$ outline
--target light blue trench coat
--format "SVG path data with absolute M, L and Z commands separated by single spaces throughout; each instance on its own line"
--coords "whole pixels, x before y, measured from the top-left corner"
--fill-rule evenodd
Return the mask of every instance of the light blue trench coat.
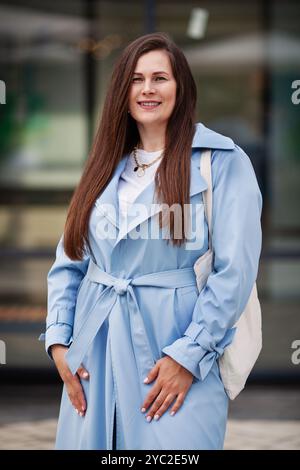
M 192 224 L 196 221 L 197 230 L 191 232 L 189 243 L 177 248 L 163 237 L 164 229 L 159 231 L 160 237 L 149 237 L 150 221 L 156 220 L 153 208 L 154 182 L 147 186 L 134 202 L 148 209 L 130 215 L 128 228 L 119 227 L 117 186 L 127 155 L 119 163 L 109 183 L 97 200 L 90 216 L 89 235 L 91 250 L 82 261 L 71 261 L 64 252 L 62 236 L 58 244 L 55 261 L 48 274 L 48 308 L 46 333 L 41 335 L 50 358 L 49 346 L 58 343 L 70 346 L 65 358 L 73 374 L 82 363 L 91 375 L 89 381 L 82 381 L 87 403 L 86 417 L 79 417 L 63 388 L 56 440 L 56 449 L 112 449 L 114 414 L 116 409 L 116 449 L 222 449 L 227 422 L 228 400 L 219 372 L 218 358 L 233 338 L 235 330 L 233 326 L 246 304 L 257 275 L 261 244 L 261 229 L 260 222 L 262 198 L 250 160 L 243 150 L 229 138 L 217 133 L 198 122 L 192 145 L 190 196 Z M 139 409 L 154 383 L 144 385 L 143 380 L 156 361 L 167 354 L 193 373 L 193 382 L 179 411 L 172 417 L 167 411 L 159 420 L 148 423 Z M 192 264 L 208 249 L 207 226 L 204 214 L 202 194 L 208 187 L 199 170 L 201 148 L 212 148 L 214 270 L 209 277 L 206 287 L 198 294 Z M 105 209 L 112 204 L 117 213 Z

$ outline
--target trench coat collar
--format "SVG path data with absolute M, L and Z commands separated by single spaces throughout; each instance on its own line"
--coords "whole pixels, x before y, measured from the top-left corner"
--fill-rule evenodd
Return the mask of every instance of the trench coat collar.
M 156 214 L 160 209 L 160 205 L 155 203 L 154 197 L 155 191 L 155 185 L 154 181 L 147 185 L 134 201 L 135 205 L 139 204 L 143 205 L 143 211 L 138 215 L 134 214 L 131 218 L 129 210 L 128 217 L 128 223 L 126 229 L 120 229 L 119 223 L 118 184 L 121 174 L 124 170 L 128 154 L 126 154 L 119 162 L 109 183 L 96 201 L 96 205 L 109 222 L 113 224 L 119 231 L 114 247 L 131 231 L 150 217 Z M 205 126 L 201 123 L 197 123 L 194 137 L 192 142 L 191 163 L 190 197 L 207 189 L 207 184 L 200 172 L 200 156 L 202 148 L 230 150 L 234 148 L 234 143 L 231 139 L 213 131 Z M 106 209 L 110 207 L 115 209 L 113 210 Z
M 196 128 L 192 144 L 192 148 L 205 148 L 225 150 L 230 150 L 234 149 L 234 143 L 232 139 L 214 131 L 208 128 L 200 122 L 196 124 Z

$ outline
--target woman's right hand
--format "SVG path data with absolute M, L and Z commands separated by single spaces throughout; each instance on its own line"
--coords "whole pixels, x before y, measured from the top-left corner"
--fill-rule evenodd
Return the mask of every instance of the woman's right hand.
M 89 380 L 89 375 L 87 370 L 82 366 L 78 369 L 75 375 L 72 374 L 65 359 L 65 355 L 69 347 L 59 344 L 55 344 L 51 346 L 51 353 L 56 366 L 61 378 L 66 386 L 69 398 L 75 409 L 78 414 L 83 417 L 86 411 L 86 402 L 82 385 L 81 386 L 80 378 L 85 380 Z

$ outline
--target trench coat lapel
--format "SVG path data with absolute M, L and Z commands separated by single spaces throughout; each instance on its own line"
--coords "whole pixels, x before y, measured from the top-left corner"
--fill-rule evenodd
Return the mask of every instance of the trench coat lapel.
M 153 181 L 145 187 L 135 200 L 128 213 L 127 222 L 125 227 L 120 227 L 118 195 L 118 184 L 121 174 L 124 169 L 128 155 L 125 155 L 118 164 L 112 178 L 102 193 L 96 201 L 96 205 L 106 218 L 111 223 L 117 228 L 117 235 L 114 247 L 133 230 L 149 218 L 153 216 L 160 211 L 161 205 L 155 202 L 155 182 Z M 197 123 L 192 145 L 191 162 L 190 197 L 207 189 L 207 184 L 200 172 L 200 156 L 201 150 L 205 148 L 230 150 L 234 148 L 234 143 L 231 139 L 213 131 L 207 128 L 201 123 Z

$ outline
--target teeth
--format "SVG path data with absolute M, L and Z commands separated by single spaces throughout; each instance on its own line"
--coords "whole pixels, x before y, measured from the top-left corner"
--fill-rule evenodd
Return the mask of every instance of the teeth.
M 150 107 L 157 106 L 161 103 L 151 102 L 141 102 L 140 104 L 143 106 L 148 106 Z

